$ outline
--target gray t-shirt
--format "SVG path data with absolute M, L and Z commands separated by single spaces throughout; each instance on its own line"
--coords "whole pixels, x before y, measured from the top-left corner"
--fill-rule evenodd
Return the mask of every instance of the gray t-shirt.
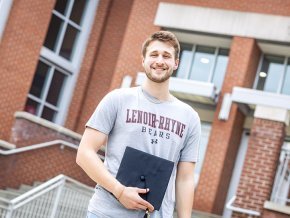
M 173 216 L 175 200 L 175 182 L 177 165 L 179 161 L 190 162 L 196 162 L 198 157 L 198 152 L 200 133 L 200 120 L 198 115 L 190 106 L 175 98 L 173 100 L 162 102 L 146 93 L 141 87 L 117 89 L 109 93 L 104 97 L 85 126 L 95 129 L 108 135 L 108 141 L 106 147 L 106 154 L 104 163 L 109 172 L 114 176 L 116 175 L 126 147 L 129 146 L 174 162 L 174 167 L 160 210 L 151 214 L 151 217 L 155 218 L 159 217 L 164 218 L 169 218 Z M 129 210 L 125 208 L 108 192 L 101 187 L 96 186 L 95 193 L 90 201 L 88 209 L 91 213 L 99 214 L 103 217 L 126 217 L 135 218 L 144 216 L 144 211 Z

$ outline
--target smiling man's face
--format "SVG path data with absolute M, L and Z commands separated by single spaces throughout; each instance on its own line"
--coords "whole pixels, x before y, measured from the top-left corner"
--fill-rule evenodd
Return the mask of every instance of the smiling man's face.
M 178 60 L 175 60 L 175 51 L 173 47 L 168 43 L 163 42 L 159 41 L 155 40 L 157 41 L 152 41 L 147 48 L 145 57 L 142 62 L 147 76 L 150 80 L 157 83 L 161 83 L 168 80 L 172 74 L 174 70 L 176 70 L 178 66 Z

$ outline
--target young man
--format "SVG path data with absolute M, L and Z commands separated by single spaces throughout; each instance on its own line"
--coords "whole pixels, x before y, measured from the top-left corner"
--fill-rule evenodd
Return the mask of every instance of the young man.
M 90 201 L 88 209 L 88 217 L 124 217 L 132 218 L 143 217 L 147 208 L 151 213 L 151 217 L 169 218 L 173 216 L 173 212 L 176 198 L 176 207 L 179 218 L 190 218 L 191 214 L 194 192 L 194 167 L 197 160 L 200 131 L 200 120 L 197 114 L 191 107 L 172 96 L 169 91 L 169 79 L 173 72 L 178 68 L 180 47 L 178 40 L 170 31 L 159 31 L 151 35 L 144 43 L 142 49 L 142 63 L 147 77 L 142 87 L 138 87 L 114 90 L 105 96 L 88 122 L 77 153 L 77 162 L 83 169 L 97 184 L 95 193 Z M 124 186 L 115 178 L 126 147 L 129 146 L 148 153 L 175 162 L 174 167 L 160 210 L 156 211 L 150 203 L 142 199 L 139 195 L 150 190 Z M 100 147 L 106 144 L 106 155 L 104 165 L 96 153 Z

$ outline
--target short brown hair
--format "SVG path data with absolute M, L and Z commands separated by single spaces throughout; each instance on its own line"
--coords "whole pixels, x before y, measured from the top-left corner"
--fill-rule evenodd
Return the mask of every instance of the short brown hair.
M 179 59 L 180 47 L 180 46 L 179 42 L 174 34 L 168 31 L 160 31 L 153 33 L 150 37 L 146 39 L 142 46 L 142 53 L 143 57 L 145 57 L 147 49 L 147 48 L 151 42 L 155 41 L 159 41 L 168 43 L 173 46 L 173 47 L 175 51 L 175 60 Z

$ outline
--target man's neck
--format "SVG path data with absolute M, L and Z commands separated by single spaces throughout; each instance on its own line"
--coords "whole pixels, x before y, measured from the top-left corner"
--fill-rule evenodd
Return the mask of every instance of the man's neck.
M 169 80 L 166 81 L 162 83 L 157 83 L 152 81 L 147 78 L 146 79 L 142 86 L 143 90 L 147 92 L 147 93 L 161 101 L 168 101 L 172 99 L 173 98 L 170 93 L 169 90 Z

